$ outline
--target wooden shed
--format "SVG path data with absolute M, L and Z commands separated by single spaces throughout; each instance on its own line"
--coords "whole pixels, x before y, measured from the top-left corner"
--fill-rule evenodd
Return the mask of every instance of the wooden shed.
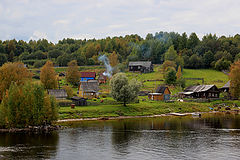
M 87 106 L 87 100 L 84 98 L 75 96 L 71 98 L 71 99 L 76 106 Z
M 168 87 L 164 86 L 159 86 L 156 90 L 156 92 L 154 93 L 149 93 L 148 96 L 149 99 L 156 101 L 170 100 L 170 97 L 171 93 Z
M 146 73 L 153 72 L 153 66 L 152 62 L 148 61 L 137 61 L 133 62 L 129 62 L 129 71 L 133 72 L 137 72 Z
M 67 94 L 66 90 L 64 89 L 48 89 L 48 94 L 55 97 L 57 99 L 66 99 L 68 95 Z
M 90 80 L 86 81 L 80 82 L 79 89 L 79 96 L 85 98 L 97 98 L 99 94 L 98 92 L 99 90 L 99 84 L 97 80 Z

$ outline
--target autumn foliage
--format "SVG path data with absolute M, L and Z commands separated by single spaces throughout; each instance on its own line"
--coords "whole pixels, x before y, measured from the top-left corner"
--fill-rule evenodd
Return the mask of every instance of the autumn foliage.
M 10 84 L 14 82 L 18 85 L 24 84 L 25 81 L 30 80 L 31 80 L 32 74 L 27 70 L 29 69 L 25 68 L 23 63 L 19 62 L 13 62 L 15 63 L 8 62 L 10 63 L 6 63 L 1 67 L 0 68 L 0 101 L 8 88 L 9 90 Z
M 240 94 L 240 60 L 236 61 L 233 65 L 232 63 L 229 76 L 230 80 L 230 89 L 231 95 L 235 98 L 239 98 Z
M 53 64 L 51 61 L 47 61 L 45 65 L 41 68 L 40 79 L 42 83 L 43 84 L 45 89 L 52 89 L 57 88 L 57 77 L 54 69 Z
M 80 79 L 80 73 L 78 69 L 77 61 L 75 60 L 74 60 L 70 62 L 69 61 L 68 65 L 66 77 L 67 82 L 69 82 L 71 84 L 75 86 L 77 86 Z
M 58 113 L 58 108 L 56 103 L 55 98 L 49 96 L 44 90 L 43 86 L 38 84 L 32 84 L 28 82 L 24 84 L 18 85 L 14 81 L 6 92 L 3 98 L 0 108 L 0 123 L 1 127 L 8 128 L 19 128 L 28 127 L 29 125 L 33 126 L 40 125 L 51 124 L 52 121 L 57 119 Z

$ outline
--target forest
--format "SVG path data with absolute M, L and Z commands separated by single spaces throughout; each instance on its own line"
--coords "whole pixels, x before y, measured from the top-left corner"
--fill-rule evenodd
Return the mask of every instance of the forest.
M 174 32 L 158 32 L 153 35 L 149 33 L 145 38 L 143 38 L 136 34 L 117 37 L 107 37 L 103 39 L 78 40 L 69 38 L 60 40 L 55 44 L 45 39 L 31 40 L 28 42 L 21 40 L 10 40 L 0 41 L 0 65 L 9 62 L 21 61 L 25 64 L 38 68 L 43 66 L 47 60 L 52 60 L 55 66 L 66 66 L 72 60 L 77 60 L 77 64 L 80 66 L 87 65 L 99 65 L 98 57 L 104 54 L 109 56 L 113 53 L 117 55 L 120 69 L 126 67 L 129 61 L 151 61 L 155 64 L 162 64 L 166 59 L 169 60 L 174 61 L 185 68 L 189 68 L 193 69 L 198 68 L 212 68 L 218 70 L 226 70 L 229 68 L 230 64 L 240 58 L 240 37 L 239 33 L 234 36 L 224 36 L 218 37 L 214 34 L 206 34 L 200 39 L 196 33 L 192 33 L 188 36 L 185 32 L 181 34 Z M 171 52 L 167 55 L 171 57 L 166 58 L 166 52 Z

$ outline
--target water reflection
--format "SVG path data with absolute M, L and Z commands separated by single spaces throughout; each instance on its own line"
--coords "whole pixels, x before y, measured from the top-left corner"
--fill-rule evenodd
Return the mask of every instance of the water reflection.
M 7 159 L 59 159 L 101 159 L 105 160 L 112 159 L 129 159 L 133 160 L 138 159 L 239 159 L 240 143 L 240 116 L 233 114 L 217 114 L 204 114 L 202 118 L 182 117 L 166 117 L 152 118 L 132 119 L 120 120 L 98 121 L 89 121 L 72 124 L 71 128 L 61 130 L 50 135 L 41 135 L 5 134 L 0 136 L 0 154 Z
M 1 159 L 25 159 L 40 158 L 49 159 L 47 158 L 52 158 L 55 156 L 57 148 L 59 138 L 58 133 L 54 132 L 47 134 L 39 134 L 41 135 L 35 134 L 26 134 L 22 133 L 14 134 L 0 134 L 0 151 Z

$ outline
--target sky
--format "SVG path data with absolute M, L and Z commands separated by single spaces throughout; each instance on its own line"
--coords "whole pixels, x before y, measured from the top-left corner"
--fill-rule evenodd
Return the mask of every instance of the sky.
M 225 35 L 226 36 L 232 36 L 240 32 L 240 16 L 239 12 L 240 4 L 240 0 L 0 0 L 0 40 L 13 39 L 29 41 L 31 39 L 36 40 L 43 38 L 53 42 L 57 42 L 63 38 L 86 39 L 96 38 L 97 39 L 116 36 L 123 36 L 131 34 L 137 34 L 144 38 L 149 33 L 155 34 L 156 32 L 163 31 L 169 32 L 172 31 L 180 33 L 186 32 L 188 35 L 194 31 L 200 38 L 204 35 L 210 33 L 217 34 L 217 36 Z

